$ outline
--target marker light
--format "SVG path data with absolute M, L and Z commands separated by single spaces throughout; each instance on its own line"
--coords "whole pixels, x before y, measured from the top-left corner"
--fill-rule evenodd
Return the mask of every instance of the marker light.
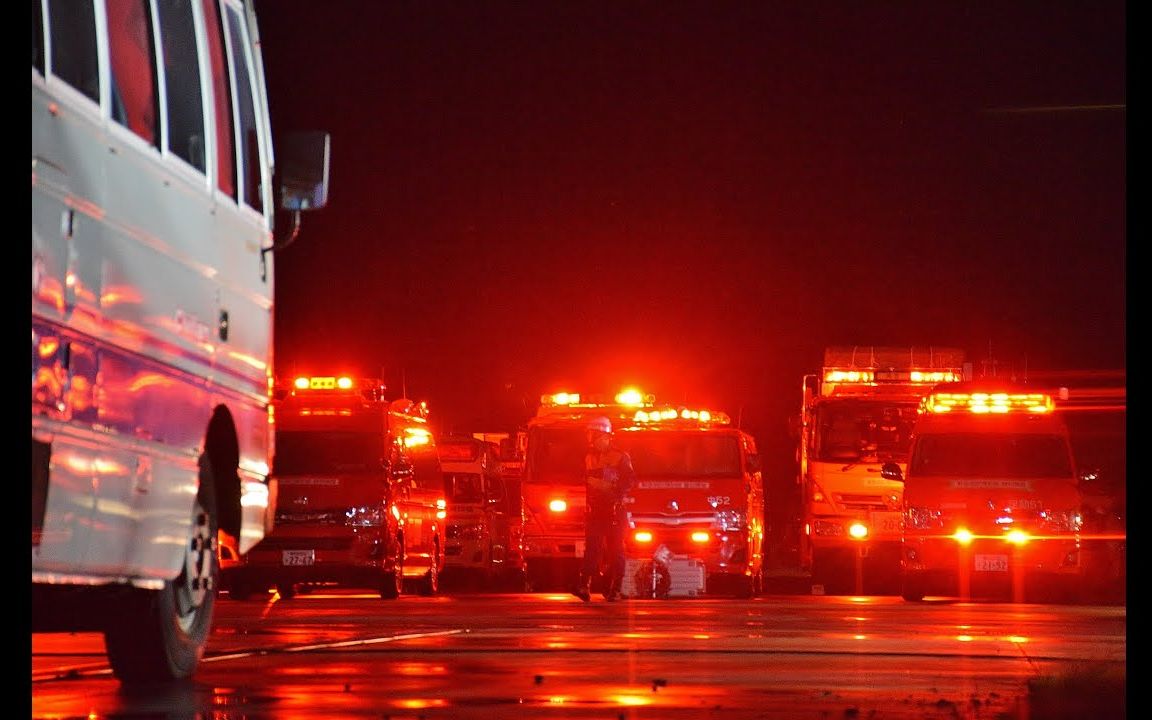
M 649 531 L 638 531 L 634 533 L 634 538 L 636 542 L 641 543 L 650 543 L 653 539 L 653 534 Z
M 702 543 L 706 543 L 710 541 L 711 537 L 710 533 L 703 531 L 696 531 L 691 533 L 691 540 L 695 543 L 701 544 Z
M 550 511 L 559 513 L 560 512 L 565 512 L 567 509 L 567 502 L 562 499 L 554 499 L 549 502 L 549 507 Z
M 872 371 L 860 370 L 827 370 L 824 377 L 825 382 L 844 383 L 873 383 L 875 375 Z
M 952 536 L 958 543 L 965 545 L 971 544 L 974 536 L 969 530 L 961 528 L 957 530 Z
M 866 539 L 869 534 L 869 529 L 864 523 L 854 522 L 849 525 L 848 530 L 849 536 L 855 539 L 860 540 Z
M 572 405 L 580 403 L 580 395 L 576 393 L 561 392 L 553 394 L 541 396 L 541 403 L 553 405 Z
M 636 406 L 644 404 L 644 396 L 640 391 L 634 388 L 628 388 L 618 393 L 615 397 L 617 403 L 623 405 L 629 405 Z

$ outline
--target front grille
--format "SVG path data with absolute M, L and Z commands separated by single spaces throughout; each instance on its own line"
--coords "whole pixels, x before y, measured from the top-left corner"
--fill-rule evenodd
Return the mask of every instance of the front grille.
M 883 497 L 879 495 L 844 493 L 840 493 L 835 496 L 840 505 L 848 509 L 859 510 L 877 510 L 882 511 L 887 509 Z
M 298 524 L 303 523 L 325 525 L 345 525 L 349 518 L 348 510 L 345 508 L 335 509 L 316 510 L 305 512 L 277 512 L 275 518 L 275 524 Z
M 349 549 L 352 545 L 354 539 L 350 536 L 336 537 L 278 537 L 274 535 L 265 538 L 257 545 L 257 549 L 261 551 L 305 550 L 309 549 L 331 551 L 341 551 Z

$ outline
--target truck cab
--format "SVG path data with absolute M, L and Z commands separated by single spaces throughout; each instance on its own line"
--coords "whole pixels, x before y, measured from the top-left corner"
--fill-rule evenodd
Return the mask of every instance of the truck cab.
M 915 428 L 906 472 L 896 462 L 884 465 L 883 476 L 904 482 L 905 522 L 901 594 L 906 601 L 920 601 L 927 595 L 962 597 L 1009 595 L 1017 601 L 1041 591 L 1078 594 L 1082 581 L 1082 500 L 1068 428 L 1055 409 L 1051 395 L 995 382 L 973 382 L 938 388 L 926 396 Z
M 509 590 L 521 592 L 527 587 L 522 542 L 523 521 L 519 483 L 506 481 L 502 468 L 500 445 L 471 436 L 444 437 L 437 443 L 445 482 L 447 516 L 444 576 L 446 580 L 480 590 Z
M 370 588 L 389 600 L 411 590 L 426 595 L 437 594 L 443 562 L 444 486 L 433 435 L 428 427 L 426 407 L 407 398 L 387 399 L 385 386 L 377 380 L 337 376 L 307 376 L 278 387 L 275 404 L 275 454 L 271 473 L 278 481 L 274 530 L 242 560 L 226 568 L 224 583 L 232 598 L 241 600 L 274 586 L 282 598 L 290 598 L 303 588 L 327 584 Z
M 626 570 L 623 594 L 636 597 L 688 597 L 724 595 L 746 598 L 759 594 L 763 586 L 764 499 L 761 478 L 761 461 L 752 435 L 731 425 L 730 417 L 722 411 L 669 406 L 636 412 L 633 424 L 616 433 L 616 444 L 629 453 L 637 478 L 626 501 L 631 523 L 625 535 Z

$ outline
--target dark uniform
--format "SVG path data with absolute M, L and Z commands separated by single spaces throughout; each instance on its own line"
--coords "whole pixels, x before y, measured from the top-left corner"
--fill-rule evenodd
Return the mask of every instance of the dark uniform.
M 599 574 L 602 561 L 606 564 L 604 598 L 610 601 L 617 599 L 621 588 L 625 568 L 624 533 L 628 526 L 628 514 L 623 501 L 636 479 L 629 454 L 610 445 L 602 449 L 593 444 L 585 457 L 586 494 L 585 551 L 582 569 L 575 594 L 583 600 L 589 601 L 592 579 Z

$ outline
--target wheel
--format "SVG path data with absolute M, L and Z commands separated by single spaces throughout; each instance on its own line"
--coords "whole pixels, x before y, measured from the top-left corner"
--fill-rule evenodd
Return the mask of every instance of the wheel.
M 912 577 L 906 576 L 901 579 L 901 596 L 905 601 L 912 602 L 918 602 L 922 601 L 926 593 L 922 582 Z
M 739 599 L 752 599 L 755 595 L 755 579 L 751 576 L 741 575 L 743 576 L 736 576 L 732 578 L 734 585 L 734 596 Z
M 503 584 L 507 592 L 516 593 L 525 593 L 531 591 L 528 581 L 527 573 L 522 569 L 518 569 L 507 573 L 505 580 Z
M 276 585 L 278 594 L 282 600 L 289 600 L 295 597 L 297 593 L 295 584 L 291 582 L 281 582 Z
M 249 583 L 241 581 L 234 581 L 229 589 L 228 598 L 238 601 L 244 601 L 250 599 L 253 593 L 253 588 Z
M 397 542 L 397 551 L 390 568 L 386 568 L 380 583 L 379 594 L 382 599 L 396 599 L 402 594 L 404 589 L 403 559 L 403 545 Z
M 200 458 L 199 489 L 192 511 L 191 530 L 186 542 L 184 563 L 180 574 L 159 590 L 132 590 L 123 603 L 117 603 L 117 617 L 109 623 L 104 633 L 107 656 L 115 676 L 123 683 L 167 681 L 185 679 L 193 674 L 205 649 L 211 630 L 215 602 L 218 594 L 219 567 L 216 547 L 218 520 L 214 479 L 206 458 Z
M 418 591 L 421 596 L 431 596 L 439 594 L 440 582 L 440 577 L 439 568 L 433 559 L 434 564 L 429 569 L 422 578 Z

